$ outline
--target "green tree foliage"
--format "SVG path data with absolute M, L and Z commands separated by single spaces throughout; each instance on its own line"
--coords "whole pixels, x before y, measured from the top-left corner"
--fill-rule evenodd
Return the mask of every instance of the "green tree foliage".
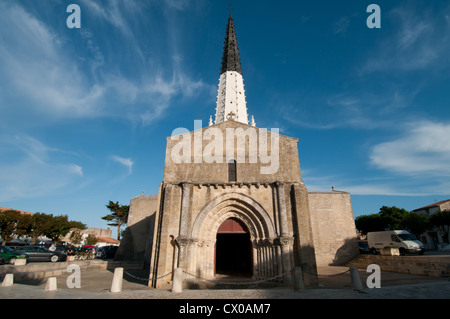
M 70 228 L 76 228 L 81 230 L 85 230 L 87 227 L 87 225 L 81 222 L 77 221 L 69 221 L 69 224 Z
M 404 222 L 405 227 L 410 233 L 414 234 L 417 238 L 426 231 L 429 227 L 430 226 L 429 219 L 427 216 L 415 212 L 411 212 L 405 217 Z
M 384 230 L 385 226 L 385 224 L 380 214 L 371 214 L 369 215 L 364 215 L 358 216 L 355 220 L 355 225 L 358 230 L 365 234 L 369 233 L 368 232 Z
M 117 202 L 115 202 L 109 201 L 108 205 L 105 205 L 112 213 L 102 217 L 103 220 L 109 221 L 108 225 L 110 226 L 114 226 L 118 228 L 117 237 L 118 240 L 120 240 L 121 234 L 121 226 L 122 226 L 127 223 L 129 210 L 129 205 L 121 205 Z
M 434 214 L 430 216 L 430 224 L 438 229 L 443 239 L 446 243 L 449 243 L 450 221 L 450 210 L 445 210 L 443 211 L 434 213 Z
M 78 244 L 81 243 L 82 239 L 82 233 L 78 230 L 74 230 L 76 231 L 73 231 L 70 237 L 70 241 L 74 244 Z
M 50 215 L 51 217 L 47 225 L 44 235 L 49 238 L 55 243 L 59 240 L 60 237 L 65 236 L 68 232 L 70 228 L 70 226 L 67 215 L 62 216 L 56 216 Z
M 0 212 L 0 232 L 2 243 L 2 245 L 5 245 L 6 243 L 14 238 L 16 227 L 20 217 L 20 212 L 13 210 L 5 210 L 7 211 Z
M 405 227 L 405 219 L 409 213 L 407 210 L 394 206 L 392 207 L 383 206 L 380 210 L 379 214 L 380 214 L 382 219 L 385 224 L 385 227 L 392 230 L 400 229 L 404 229 Z
M 0 232 L 3 244 L 11 240 L 16 236 L 31 236 L 33 245 L 39 236 L 46 236 L 55 242 L 63 236 L 67 234 L 70 228 L 76 228 L 85 229 L 86 225 L 80 222 L 74 221 L 69 221 L 67 215 L 54 216 L 51 214 L 47 214 L 38 212 L 32 215 L 24 214 L 14 210 L 0 212 Z
M 33 224 L 32 215 L 28 214 L 20 214 L 18 221 L 16 225 L 16 229 L 15 231 L 16 235 L 20 237 L 25 236 L 29 236 L 32 232 L 33 228 Z
M 98 239 L 93 235 L 89 234 L 85 239 L 85 245 L 90 246 L 91 246 L 95 245 L 98 241 Z
M 380 208 L 379 213 L 359 216 L 355 219 L 356 228 L 364 234 L 375 231 L 394 230 L 406 229 L 407 230 L 418 237 L 421 234 L 429 227 L 429 219 L 424 215 L 413 212 L 408 212 L 407 210 L 393 206 L 393 207 L 384 206 Z

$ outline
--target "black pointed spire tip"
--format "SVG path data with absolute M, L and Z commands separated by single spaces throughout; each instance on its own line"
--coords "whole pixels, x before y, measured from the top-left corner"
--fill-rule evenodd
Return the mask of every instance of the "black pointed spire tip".
M 241 64 L 240 59 L 236 34 L 233 19 L 231 13 L 230 14 L 227 27 L 224 46 L 224 50 L 222 60 L 221 74 L 222 74 L 228 71 L 235 71 L 242 74 Z

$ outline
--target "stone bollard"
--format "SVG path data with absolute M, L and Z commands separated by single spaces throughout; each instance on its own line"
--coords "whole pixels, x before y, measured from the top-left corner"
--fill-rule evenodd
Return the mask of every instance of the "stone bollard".
M 123 268 L 121 267 L 116 267 L 114 271 L 113 282 L 112 280 L 111 290 L 109 290 L 113 293 L 120 292 L 122 291 L 123 271 Z
M 172 290 L 170 290 L 174 293 L 180 293 L 182 292 L 183 278 L 183 269 L 181 268 L 177 268 L 174 270 L 174 274 L 172 284 Z
M 3 278 L 2 287 L 9 287 L 13 286 L 14 280 L 14 274 L 6 274 L 4 280 Z
M 57 278 L 55 277 L 49 277 L 45 289 L 45 291 L 56 291 L 57 289 Z
M 361 292 L 365 291 L 364 290 L 361 280 L 358 270 L 358 268 L 354 267 L 350 267 L 350 273 L 352 281 L 352 284 L 353 290 Z
M 303 274 L 301 268 L 302 267 L 294 267 L 294 290 L 299 291 L 305 290 L 305 287 L 303 279 Z

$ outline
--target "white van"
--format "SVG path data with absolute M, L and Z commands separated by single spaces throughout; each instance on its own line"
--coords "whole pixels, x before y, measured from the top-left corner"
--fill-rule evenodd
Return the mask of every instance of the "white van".
M 391 231 L 368 232 L 367 237 L 369 248 L 374 254 L 380 252 L 383 248 L 388 247 L 394 247 L 399 249 L 401 255 L 405 255 L 407 253 L 415 253 L 424 254 L 424 245 L 412 234 L 405 230 L 395 230 Z

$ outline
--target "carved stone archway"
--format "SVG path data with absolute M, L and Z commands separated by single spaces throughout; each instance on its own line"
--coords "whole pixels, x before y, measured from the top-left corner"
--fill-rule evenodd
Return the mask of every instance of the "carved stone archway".
M 235 218 L 244 224 L 249 231 L 252 248 L 252 257 L 253 265 L 252 272 L 254 278 L 263 278 L 280 275 L 284 268 L 291 266 L 287 265 L 282 266 L 280 243 L 275 229 L 273 220 L 267 212 L 257 201 L 250 197 L 241 193 L 231 192 L 227 192 L 216 197 L 206 205 L 197 216 L 194 222 L 191 233 L 192 243 L 189 248 L 190 261 L 187 270 L 201 277 L 210 279 L 214 278 L 214 247 L 216 240 L 217 231 L 224 221 L 230 218 Z

